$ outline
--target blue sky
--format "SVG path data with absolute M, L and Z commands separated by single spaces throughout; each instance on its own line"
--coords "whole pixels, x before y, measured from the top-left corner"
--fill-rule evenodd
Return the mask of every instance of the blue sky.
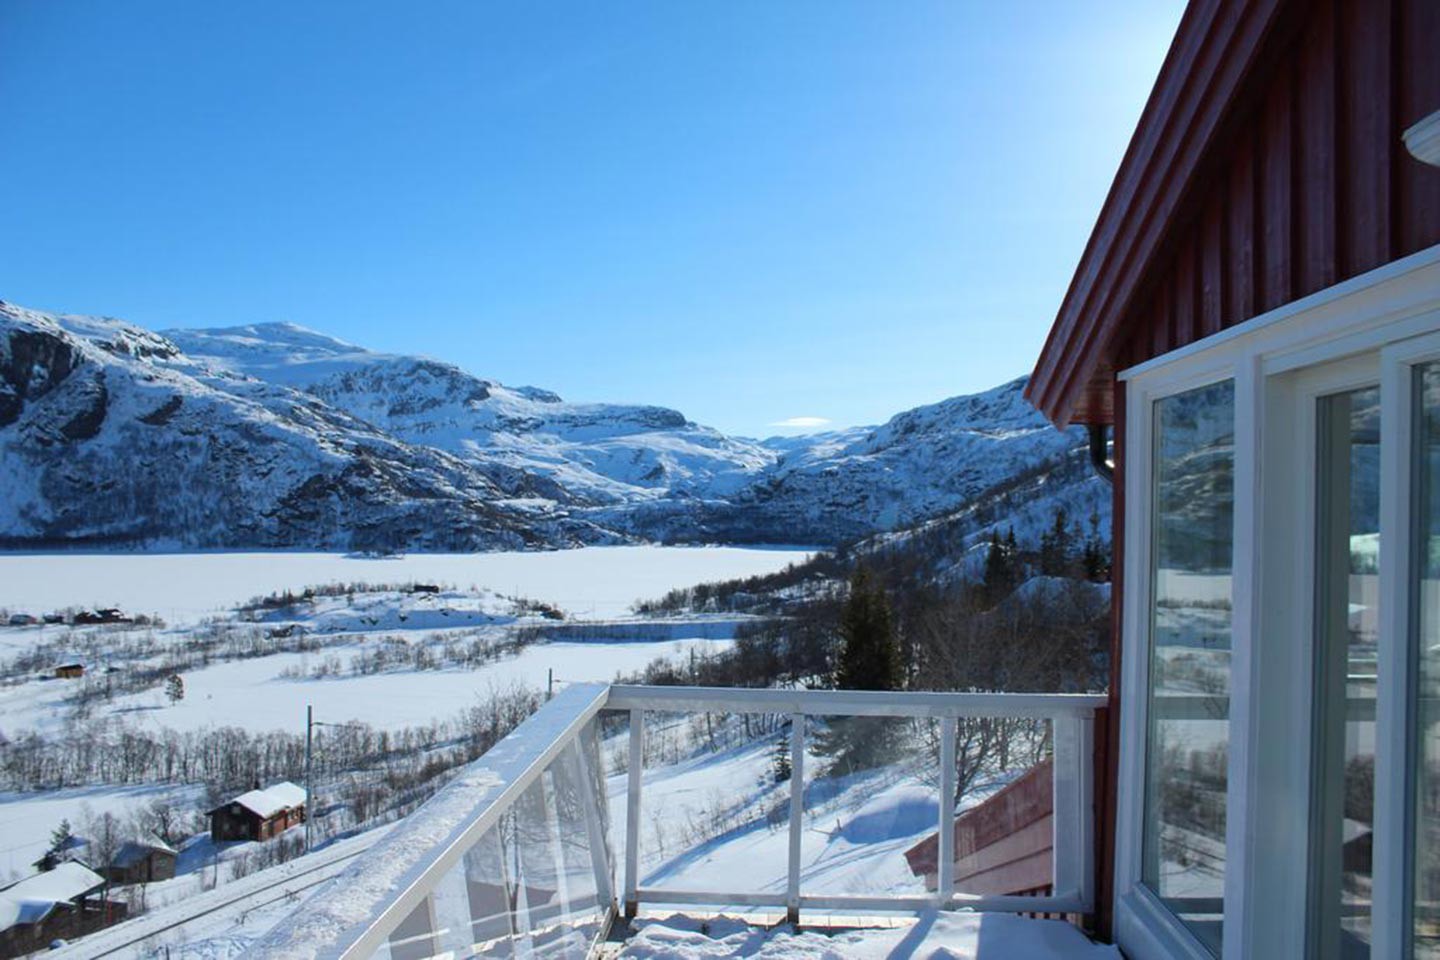
M 1183 5 L 1175 0 L 1012 2 L 595 2 L 231 3 L 4 0 L 0 4 L 0 211 L 0 298 L 39 308 L 117 316 L 154 328 L 290 320 L 379 350 L 432 354 L 506 383 L 543 385 L 571 399 L 658 402 L 730 432 L 764 436 L 792 417 L 824 418 L 832 426 L 879 422 L 911 406 L 986 388 L 1029 370 L 1061 299 L 1175 28 Z

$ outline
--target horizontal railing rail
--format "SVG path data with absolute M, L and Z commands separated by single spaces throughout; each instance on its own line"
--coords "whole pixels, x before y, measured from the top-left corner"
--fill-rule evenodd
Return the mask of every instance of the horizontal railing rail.
M 604 911 L 604 927 L 618 914 L 613 891 L 616 864 L 605 836 L 605 790 L 586 756 L 598 757 L 598 717 L 603 710 L 629 712 L 622 909 L 632 917 L 642 904 L 783 908 L 793 921 L 806 909 L 860 913 L 949 908 L 1031 913 L 1087 913 L 1093 909 L 1093 801 L 1094 717 L 1107 701 L 1103 696 L 1060 694 L 930 693 L 572 684 L 478 760 L 255 947 L 256 955 L 281 958 L 368 958 L 388 951 L 389 960 L 417 960 L 475 944 L 481 936 L 539 937 L 538 924 L 559 923 L 576 903 Z M 640 840 L 647 713 L 779 714 L 790 718 L 788 862 L 786 890 L 679 890 L 641 883 Z M 924 718 L 939 723 L 936 890 L 933 895 L 886 896 L 807 894 L 801 891 L 801 855 L 806 774 L 805 720 L 812 717 Z M 957 728 L 961 719 L 1010 718 L 1049 720 L 1053 761 L 1053 882 L 1049 896 L 975 896 L 955 892 L 955 802 L 957 779 Z M 528 880 L 507 873 L 487 881 L 461 875 L 484 837 L 495 838 L 498 824 L 538 785 L 546 804 L 556 805 L 553 765 L 566 759 L 576 766 L 594 886 L 568 904 L 564 898 L 523 906 Z M 505 890 L 500 906 L 480 906 L 487 888 Z M 562 850 L 554 848 L 556 876 L 564 869 Z M 563 833 L 550 809 L 550 837 Z

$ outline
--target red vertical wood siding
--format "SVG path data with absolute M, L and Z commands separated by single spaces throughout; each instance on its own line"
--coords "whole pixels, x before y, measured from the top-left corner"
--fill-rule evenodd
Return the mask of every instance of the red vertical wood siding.
M 1271 37 L 1259 71 L 1231 108 L 1224 133 L 1189 190 L 1164 242 L 1158 245 L 1142 286 L 1096 378 L 1179 347 L 1351 277 L 1440 242 L 1440 169 L 1420 163 L 1407 153 L 1400 136 L 1407 127 L 1440 109 L 1440 4 L 1434 0 L 1321 0 L 1297 5 L 1297 13 Z M 1102 406 L 1091 403 L 1077 411 L 1077 421 L 1111 422 L 1108 394 Z

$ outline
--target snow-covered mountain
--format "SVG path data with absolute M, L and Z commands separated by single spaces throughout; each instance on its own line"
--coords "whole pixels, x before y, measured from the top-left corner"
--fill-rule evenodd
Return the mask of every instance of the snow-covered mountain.
M 164 334 L 190 357 L 214 367 L 301 389 L 409 443 L 436 447 L 483 466 L 502 487 L 520 483 L 518 475 L 544 479 L 546 494 L 568 504 L 620 504 L 670 495 L 733 494 L 776 460 L 776 454 L 755 442 L 732 438 L 689 421 L 678 411 L 654 406 L 567 403 L 554 393 L 532 387 L 511 388 L 433 359 L 375 353 L 291 324 L 268 324 L 212 330 L 171 330 Z
M 1018 476 L 1041 476 L 1072 455 L 1084 436 L 1054 431 L 1022 398 L 1023 381 L 902 413 L 882 426 L 762 442 L 728 436 L 662 406 L 569 403 L 548 390 L 499 384 L 435 359 L 378 353 L 288 323 L 154 333 L 115 319 L 49 314 L 0 302 L 0 543 L 23 545 L 98 543 L 195 547 L 283 546 L 440 549 L 559 546 L 640 538 L 669 541 L 834 543 L 901 527 L 962 509 Z
M 1021 478 L 1039 479 L 1026 508 L 1047 518 L 1066 491 L 1042 488 L 1046 476 L 1063 476 L 1066 487 L 1092 478 L 1072 468 L 1086 441 L 1082 428 L 1058 432 L 1023 398 L 1024 377 L 987 391 L 905 411 L 881 426 L 817 435 L 806 441 L 766 441 L 781 457 L 735 496 L 690 503 L 672 501 L 631 507 L 631 528 L 661 539 L 700 539 L 720 537 L 733 541 L 766 542 L 770 531 L 783 531 L 797 543 L 836 543 L 915 526 L 929 519 L 976 508 L 1006 494 Z M 1093 508 L 1104 510 L 1102 489 L 1085 485 L 1085 509 L 1077 515 L 1084 516 Z
M 472 464 L 443 450 L 407 443 L 308 393 L 211 367 L 188 357 L 163 336 L 111 319 L 55 316 L 0 303 L 0 542 L 12 545 L 149 544 L 191 547 L 302 546 L 346 549 L 403 545 L 436 549 L 475 549 L 608 541 L 615 535 L 509 495 Z

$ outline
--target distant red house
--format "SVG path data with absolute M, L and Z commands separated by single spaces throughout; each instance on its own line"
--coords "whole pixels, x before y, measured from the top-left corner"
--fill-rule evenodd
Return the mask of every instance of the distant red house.
M 212 840 L 216 842 L 237 841 L 263 841 L 278 835 L 293 826 L 303 823 L 306 817 L 305 789 L 285 780 L 264 789 L 251 790 L 209 811 Z
M 955 819 L 955 887 L 958 893 L 974 895 L 1021 895 L 1049 893 L 1053 880 L 1053 763 L 1047 760 L 1033 767 L 985 801 Z M 932 835 L 904 853 L 913 874 L 924 877 L 928 888 L 935 889 L 938 873 L 938 836 Z

